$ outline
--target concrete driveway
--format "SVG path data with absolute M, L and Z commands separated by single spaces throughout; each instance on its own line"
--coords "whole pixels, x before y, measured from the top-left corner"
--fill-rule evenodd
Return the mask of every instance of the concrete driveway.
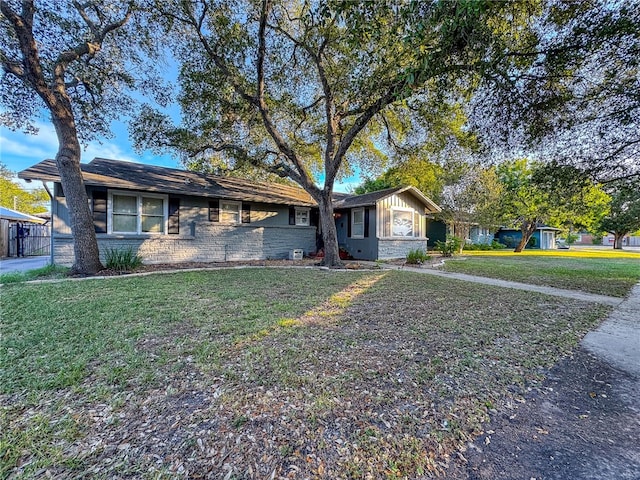
M 13 272 L 23 272 L 44 267 L 50 264 L 50 256 L 46 255 L 47 256 L 35 256 L 15 258 L 9 258 L 0 260 L 0 272 L 1 274 Z

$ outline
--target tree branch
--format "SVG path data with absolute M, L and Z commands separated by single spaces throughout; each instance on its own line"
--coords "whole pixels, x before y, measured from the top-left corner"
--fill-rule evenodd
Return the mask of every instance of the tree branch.
M 274 122 L 269 112 L 264 95 L 264 64 L 266 53 L 266 36 L 267 20 L 271 7 L 271 0 L 262 0 L 262 8 L 260 16 L 258 39 L 257 74 L 257 101 L 259 110 L 262 117 L 265 128 L 276 144 L 279 150 L 292 162 L 296 169 L 299 182 L 305 189 L 313 187 L 313 182 L 296 153 L 286 141 L 276 127 Z

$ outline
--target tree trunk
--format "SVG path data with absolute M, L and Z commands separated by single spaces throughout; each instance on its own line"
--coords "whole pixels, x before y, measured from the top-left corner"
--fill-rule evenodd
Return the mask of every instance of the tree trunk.
M 537 221 L 524 221 L 521 227 L 522 238 L 519 243 L 515 248 L 514 253 L 521 253 L 525 248 L 530 239 L 535 232 L 537 228 Z
M 453 226 L 454 235 L 460 239 L 460 243 L 458 249 L 456 253 L 461 254 L 463 253 L 464 247 L 466 245 L 466 241 L 470 236 L 470 226 L 468 222 L 454 222 L 454 228 Z
M 330 267 L 339 267 L 344 264 L 340 258 L 335 220 L 333 214 L 333 206 L 330 192 L 323 190 L 318 198 L 320 223 L 322 230 L 322 236 L 324 244 L 324 254 L 323 265 Z
M 623 240 L 626 233 L 627 232 L 614 232 L 614 243 L 613 248 L 616 249 L 623 249 Z
M 59 147 L 56 157 L 56 161 L 60 176 L 63 190 L 67 203 L 71 229 L 74 241 L 74 249 L 75 261 L 72 268 L 72 272 L 85 275 L 90 275 L 94 274 L 102 269 L 94 226 L 80 167 L 81 151 L 74 120 L 68 109 L 58 108 L 59 112 L 52 109 L 52 117 L 59 143 Z

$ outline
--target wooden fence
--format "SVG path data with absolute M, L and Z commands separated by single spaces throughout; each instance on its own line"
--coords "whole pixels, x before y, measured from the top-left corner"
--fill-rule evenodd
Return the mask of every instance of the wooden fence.
M 8 257 L 9 253 L 9 219 L 0 219 L 0 258 Z
M 50 253 L 51 239 L 50 226 L 26 223 L 14 223 L 9 226 L 8 245 L 8 257 L 26 256 L 49 255 Z

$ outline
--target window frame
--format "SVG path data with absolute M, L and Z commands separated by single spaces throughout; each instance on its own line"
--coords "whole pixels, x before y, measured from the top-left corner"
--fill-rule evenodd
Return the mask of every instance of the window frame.
M 107 234 L 118 235 L 168 235 L 168 209 L 169 195 L 141 192 L 113 190 L 109 190 L 107 200 Z M 114 230 L 114 196 L 133 197 L 136 199 L 136 231 L 120 231 Z M 162 200 L 162 226 L 163 228 L 161 232 L 154 232 L 150 231 L 146 232 L 142 232 L 142 222 L 143 214 L 142 212 L 143 198 L 152 198 Z M 159 215 L 154 216 L 159 217 Z
M 365 207 L 360 207 L 358 208 L 353 208 L 351 211 L 351 238 L 355 238 L 359 239 L 364 238 L 365 226 Z M 357 223 L 356 223 L 355 219 L 356 215 L 355 216 L 356 212 L 361 212 L 362 216 L 362 221 Z M 356 233 L 356 225 L 358 225 L 361 230 L 360 234 Z
M 401 207 L 392 207 L 390 210 L 390 236 L 394 238 L 413 238 L 416 236 L 415 213 L 415 209 L 411 208 Z M 395 234 L 394 229 L 394 216 L 396 212 L 409 213 L 411 221 L 411 235 L 401 235 Z
M 242 223 L 242 202 L 230 200 L 226 200 L 220 199 L 219 202 L 219 216 L 218 220 L 220 224 L 231 225 L 238 225 Z M 237 221 L 230 221 L 222 220 L 225 212 L 224 205 L 232 205 L 237 207 Z
M 310 208 L 296 207 L 294 208 L 295 212 L 295 226 L 310 226 Z M 302 223 L 303 222 L 299 222 L 299 214 L 302 214 L 303 212 L 306 216 L 306 222 Z

